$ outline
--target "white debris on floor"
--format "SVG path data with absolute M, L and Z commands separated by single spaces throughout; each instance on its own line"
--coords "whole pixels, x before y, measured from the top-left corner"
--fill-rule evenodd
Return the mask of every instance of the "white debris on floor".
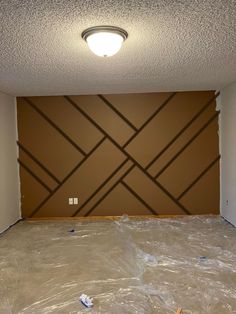
M 182 308 L 182 314 L 217 314 L 236 313 L 236 229 L 222 219 L 213 217 L 190 217 L 175 219 L 131 219 L 123 218 L 118 221 L 56 221 L 52 222 L 40 221 L 32 222 L 22 221 L 0 237 L 0 314 L 44 314 L 48 313 L 63 314 L 74 313 L 142 314 L 157 313 L 161 314 L 176 313 L 176 309 Z M 81 294 L 93 297 L 93 308 L 86 308 L 80 301 Z
M 94 307 L 93 306 L 93 299 L 86 295 L 87 294 L 83 294 L 80 296 L 80 300 L 82 304 L 88 308 Z

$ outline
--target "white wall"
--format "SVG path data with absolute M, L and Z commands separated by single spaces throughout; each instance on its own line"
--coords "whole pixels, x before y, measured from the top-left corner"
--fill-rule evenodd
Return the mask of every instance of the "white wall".
M 220 127 L 221 161 L 221 213 L 224 218 L 236 226 L 236 81 L 235 83 L 225 88 L 221 92 L 221 112 Z
M 20 217 L 20 200 L 19 175 L 17 161 L 17 156 L 18 152 L 16 142 L 17 134 L 16 111 L 16 102 L 15 97 L 9 96 L 0 92 L 0 232 L 1 232 L 11 225 L 15 223 Z

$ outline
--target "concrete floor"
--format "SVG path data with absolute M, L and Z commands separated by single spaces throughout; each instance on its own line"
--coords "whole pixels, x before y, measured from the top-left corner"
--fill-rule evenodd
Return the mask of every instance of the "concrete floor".
M 183 314 L 192 313 L 204 314 L 209 313 L 215 314 L 236 313 L 236 229 L 220 218 L 210 218 L 190 217 L 178 219 L 160 219 L 130 220 L 123 218 L 119 221 L 111 221 L 83 222 L 79 221 L 39 222 L 21 222 L 2 235 L 0 239 L 0 314 L 10 314 L 20 313 L 24 314 L 65 313 L 106 313 L 110 314 L 135 313 L 141 314 L 158 313 L 166 314 L 175 312 L 179 306 L 183 309 Z M 82 292 L 94 298 L 94 307 L 90 310 L 85 308 L 78 300 Z M 69 231 L 74 228 L 74 232 Z

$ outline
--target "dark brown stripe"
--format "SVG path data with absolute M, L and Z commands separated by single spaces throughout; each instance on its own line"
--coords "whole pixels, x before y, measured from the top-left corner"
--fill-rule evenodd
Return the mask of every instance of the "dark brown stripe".
M 163 109 L 177 93 L 175 92 L 171 94 L 163 103 L 149 118 L 139 129 L 123 146 L 122 148 L 123 148 L 127 147 L 130 142 L 142 131 L 159 112 Z
M 147 203 L 135 192 L 132 188 L 123 181 L 120 183 L 136 198 L 147 208 L 148 208 L 148 209 L 152 214 L 157 215 L 158 215 L 156 211 Z
M 147 172 L 145 170 L 134 158 L 121 147 L 120 147 L 118 143 L 116 143 L 112 137 L 107 133 L 85 112 L 72 100 L 67 96 L 63 96 L 80 112 L 102 133 L 124 154 L 147 176 L 148 176 L 148 178 L 164 192 L 167 196 L 183 210 L 186 214 L 190 214 L 190 212 L 178 201 L 157 181 Z M 171 97 L 167 98 L 170 99 L 170 98 Z M 172 96 L 173 98 L 173 93 Z
M 85 215 L 85 217 L 90 215 L 93 210 L 100 204 L 113 189 L 119 184 L 126 175 L 128 175 L 129 172 L 133 170 L 132 169 L 136 166 L 134 165 L 132 165 L 121 177 L 113 186 L 112 184 L 112 187 L 99 199 L 93 206 Z
M 106 137 L 103 137 L 89 153 L 85 156 L 83 160 L 79 162 L 77 166 L 73 169 L 72 170 L 61 182 L 52 192 L 52 193 L 41 202 L 29 216 L 29 218 L 32 218 L 40 209 L 60 188 L 74 173 L 92 154 L 102 143 L 103 142 L 105 141 Z
M 34 179 L 38 181 L 47 191 L 51 193 L 52 191 L 40 178 L 29 168 L 21 161 L 18 159 L 17 159 L 20 165 L 33 177 L 34 177 Z
M 200 115 L 204 112 L 215 99 L 219 96 L 220 92 L 219 92 L 213 96 L 203 107 L 187 124 L 183 127 L 169 143 L 165 146 L 151 162 L 147 165 L 145 169 L 148 170 L 170 146 L 186 131 Z
M 116 170 L 115 168 L 115 172 L 114 170 L 111 175 L 99 186 L 94 192 L 75 212 L 72 216 L 73 217 L 77 215 L 82 209 L 85 205 L 87 205 L 94 196 L 109 182 L 116 173 L 118 173 L 118 172 L 124 165 L 128 160 L 128 158 L 126 158 Z
M 122 119 L 134 130 L 136 131 L 138 130 L 127 118 L 112 105 L 112 103 L 111 103 L 102 95 L 98 95 L 99 98 L 109 107 Z
M 177 200 L 175 198 L 171 193 L 167 190 L 157 181 L 147 172 L 145 170 L 133 157 L 126 152 L 124 150 L 124 152 L 129 158 L 144 174 L 157 186 L 179 207 L 187 214 L 190 215 L 190 212 L 186 209 L 184 205 L 183 205 Z
M 26 149 L 18 140 L 17 143 L 21 150 L 25 152 L 31 159 L 47 173 L 51 178 L 59 184 L 60 184 L 60 180 L 53 174 L 52 175 L 51 171 L 46 168 L 28 149 Z
M 84 156 L 86 156 L 85 150 L 84 152 L 67 134 L 59 127 L 43 112 L 30 100 L 28 98 L 24 97 L 23 99 L 40 115 L 55 129 L 73 146 Z
M 218 111 L 212 116 L 194 136 L 180 149 L 178 153 L 176 153 L 170 161 L 156 174 L 155 179 L 156 179 L 169 167 L 182 152 L 198 137 L 214 120 L 218 116 L 220 112 Z
M 109 138 L 110 138 L 109 134 L 104 131 L 88 114 L 77 105 L 77 103 L 76 103 L 68 96 L 64 96 L 65 99 L 76 109 L 85 117 L 87 118 L 87 120 L 91 122 L 103 135 Z
M 220 158 L 220 155 L 212 161 L 200 174 L 185 190 L 181 193 L 177 199 L 179 200 L 194 186 L 208 171 L 217 163 Z

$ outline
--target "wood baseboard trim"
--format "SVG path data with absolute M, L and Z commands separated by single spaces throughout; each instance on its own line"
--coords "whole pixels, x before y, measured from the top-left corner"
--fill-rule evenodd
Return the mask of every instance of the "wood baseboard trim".
M 26 218 L 25 220 L 30 222 L 41 221 L 69 221 L 73 220 L 78 221 L 95 221 L 110 220 L 114 221 L 119 220 L 124 216 L 91 216 L 87 217 L 44 217 Z M 130 219 L 138 220 L 143 219 L 159 219 L 182 218 L 190 217 L 189 215 L 140 215 L 134 216 L 130 215 L 132 216 L 126 216 Z M 191 215 L 191 217 L 199 217 L 199 216 L 204 217 L 218 217 L 221 215 L 211 214 L 207 215 L 203 214 L 205 215 Z

